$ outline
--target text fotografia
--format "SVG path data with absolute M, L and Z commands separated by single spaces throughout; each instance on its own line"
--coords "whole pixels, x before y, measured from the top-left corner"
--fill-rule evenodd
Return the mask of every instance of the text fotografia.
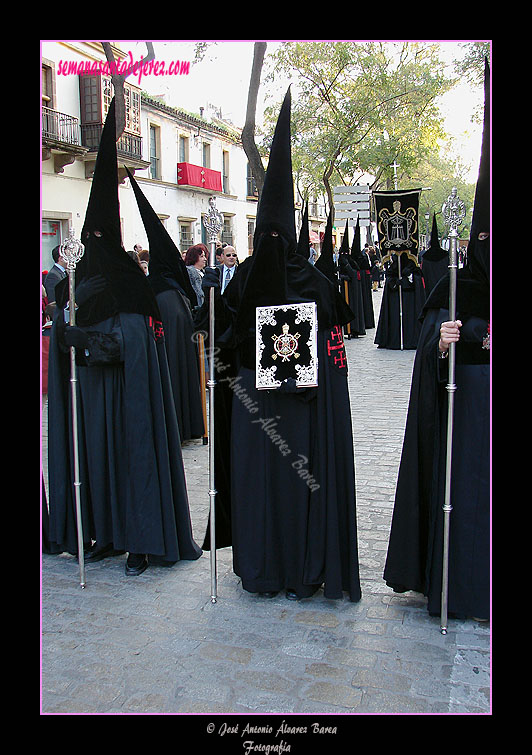
M 190 61 L 176 60 L 168 64 L 164 61 L 156 60 L 134 62 L 130 51 L 129 58 L 121 61 L 71 61 L 59 60 L 57 71 L 58 75 L 99 75 L 103 74 L 110 75 L 118 74 L 127 77 L 132 74 L 138 78 L 139 84 L 143 76 L 175 76 L 188 75 L 190 71 Z
M 278 727 L 271 725 L 254 725 L 247 723 L 242 728 L 239 723 L 231 725 L 224 722 L 217 729 L 214 723 L 208 724 L 207 729 L 208 733 L 215 733 L 220 736 L 231 735 L 236 735 L 242 738 L 257 735 L 270 735 L 277 739 L 281 736 L 316 735 L 337 735 L 337 726 L 325 726 L 317 722 L 301 726 L 288 725 L 284 719 Z M 242 741 L 243 752 L 247 755 L 256 752 L 266 753 L 270 755 L 274 753 L 283 753 L 291 751 L 291 745 L 283 739 L 275 744 L 269 744 L 259 743 L 252 739 L 246 739 Z

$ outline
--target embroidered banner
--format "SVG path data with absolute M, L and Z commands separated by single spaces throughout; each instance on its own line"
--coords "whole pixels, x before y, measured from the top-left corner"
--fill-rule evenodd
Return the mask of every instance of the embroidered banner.
M 405 254 L 416 262 L 418 261 L 419 239 L 419 197 L 422 189 L 413 189 L 415 190 L 373 192 L 378 238 L 383 260 L 389 259 L 392 254 Z

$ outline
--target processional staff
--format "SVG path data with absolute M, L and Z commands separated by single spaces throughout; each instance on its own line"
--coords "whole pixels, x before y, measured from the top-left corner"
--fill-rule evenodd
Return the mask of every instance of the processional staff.
M 215 505 L 216 491 L 215 487 L 214 448 L 214 390 L 216 383 L 215 378 L 214 355 L 215 327 L 214 302 L 214 288 L 210 287 L 209 292 L 209 346 L 208 350 L 209 368 L 209 379 L 207 383 L 209 391 L 209 473 L 210 521 L 210 553 L 211 575 L 211 602 L 216 604 L 217 596 L 217 581 L 215 527 Z M 223 215 L 216 209 L 215 197 L 210 197 L 209 202 L 209 212 L 203 216 L 203 224 L 209 235 L 210 253 L 209 265 L 214 271 L 216 268 L 216 244 L 220 230 L 223 226 L 224 220 Z
M 446 387 L 448 394 L 447 434 L 446 461 L 445 495 L 443 509 L 444 518 L 442 583 L 441 600 L 441 617 L 440 628 L 443 635 L 447 634 L 448 587 L 449 544 L 450 514 L 452 510 L 451 499 L 451 480 L 452 446 L 454 404 L 454 394 L 456 390 L 455 377 L 455 342 L 450 342 L 448 353 L 448 383 Z M 451 322 L 456 319 L 456 283 L 457 267 L 458 229 L 462 225 L 466 212 L 464 202 L 458 198 L 456 187 L 453 189 L 442 209 L 445 224 L 449 227 L 449 317 Z
M 399 301 L 400 336 L 400 349 L 404 350 L 404 341 L 403 312 L 402 289 L 401 260 L 401 253 L 396 253 L 398 265 L 398 279 L 399 283 L 398 287 Z M 392 166 L 394 170 L 394 190 L 398 191 L 398 182 L 397 169 L 399 166 L 395 158 Z
M 83 526 L 82 527 L 79 458 L 78 420 L 77 399 L 77 377 L 76 350 L 75 346 L 70 346 L 71 398 L 72 427 L 73 447 L 75 505 L 77 526 L 78 558 L 80 573 L 80 585 L 83 590 L 86 586 L 85 575 Z M 75 270 L 85 251 L 83 244 L 74 237 L 74 230 L 70 229 L 69 235 L 60 247 L 60 254 L 66 261 L 66 266 L 69 277 L 69 326 L 75 326 Z

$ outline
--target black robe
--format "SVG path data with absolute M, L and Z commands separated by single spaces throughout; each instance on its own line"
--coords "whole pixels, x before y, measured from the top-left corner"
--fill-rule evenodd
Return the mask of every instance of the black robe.
M 440 614 L 443 540 L 443 506 L 445 491 L 447 412 L 447 360 L 438 359 L 439 324 L 449 319 L 449 311 L 442 309 L 429 309 L 424 319 L 415 361 L 405 435 L 396 491 L 395 504 L 384 576 L 386 583 L 396 591 L 414 590 L 428 596 L 428 611 L 434 615 Z M 448 611 L 450 616 L 489 618 L 490 509 L 489 470 L 490 424 L 490 378 L 489 351 L 481 347 L 488 328 L 487 319 L 458 312 L 456 316 L 464 322 L 456 349 L 456 384 L 454 414 L 451 495 Z
M 194 334 L 194 325 L 192 315 L 188 301 L 175 282 L 159 292 L 156 289 L 156 299 L 163 325 L 168 364 L 181 439 L 183 441 L 202 437 L 205 432 L 201 391 L 198 347 Z
M 216 498 L 216 547 L 232 544 L 234 572 L 241 577 L 243 587 L 252 593 L 293 589 L 300 598 L 310 596 L 322 583 L 326 598 L 341 598 L 345 590 L 353 602 L 361 598 L 358 562 L 353 439 L 347 382 L 347 366 L 340 326 L 353 315 L 345 309 L 332 283 L 300 256 L 293 254 L 287 260 L 289 302 L 318 300 L 319 387 L 290 393 L 255 389 L 255 336 L 252 320 L 243 317 L 240 331 L 234 328 L 252 259 L 242 263 L 222 297 L 218 297 L 217 342 L 219 360 L 218 385 L 226 400 L 221 405 L 215 400 L 215 449 L 221 446 L 217 461 L 226 453 L 226 466 L 215 470 L 216 490 L 221 480 L 225 494 Z M 229 423 L 226 409 L 232 408 Z M 208 547 L 209 530 L 203 546 Z M 340 320 L 339 326 L 331 323 L 335 318 Z M 268 302 L 257 301 L 257 306 Z
M 346 254 L 340 254 L 339 259 L 340 287 L 340 291 L 354 315 L 354 319 L 344 326 L 344 335 L 351 337 L 366 336 L 362 285 L 360 277 L 360 272 Z
M 201 550 L 193 539 L 179 434 L 163 338 L 153 318 L 141 314 L 121 313 L 81 330 L 113 334 L 119 339 L 121 362 L 104 366 L 78 366 L 78 398 L 80 471 L 84 545 L 88 547 L 93 539 L 101 546 L 113 543 L 114 549 L 159 556 L 169 562 L 199 558 Z M 51 547 L 77 554 L 76 516 L 74 503 L 69 358 L 60 347 L 63 311 L 59 310 L 54 321 L 50 349 L 48 418 L 49 522 L 49 536 Z
M 398 276 L 398 266 L 396 258 L 386 272 L 386 280 L 384 288 L 378 325 L 375 337 L 375 343 L 381 348 L 396 350 L 401 348 L 401 325 L 399 287 L 402 292 L 402 315 L 403 349 L 416 349 L 420 333 L 421 326 L 419 318 L 425 302 L 425 292 L 421 275 L 419 268 L 411 261 L 406 262 L 403 255 L 401 262 L 401 280 Z
M 367 329 L 371 329 L 375 327 L 375 322 L 373 305 L 371 272 L 369 260 L 366 258 L 366 265 L 360 264 L 361 283 L 364 314 L 365 326 Z

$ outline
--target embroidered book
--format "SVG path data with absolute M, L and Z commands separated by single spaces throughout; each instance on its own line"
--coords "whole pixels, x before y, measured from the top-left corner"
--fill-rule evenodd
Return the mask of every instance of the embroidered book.
M 260 307 L 256 307 L 256 388 L 261 389 L 277 389 L 285 379 L 294 378 L 298 387 L 313 387 L 318 385 L 317 330 L 317 307 L 315 302 L 306 302 L 297 304 Z

